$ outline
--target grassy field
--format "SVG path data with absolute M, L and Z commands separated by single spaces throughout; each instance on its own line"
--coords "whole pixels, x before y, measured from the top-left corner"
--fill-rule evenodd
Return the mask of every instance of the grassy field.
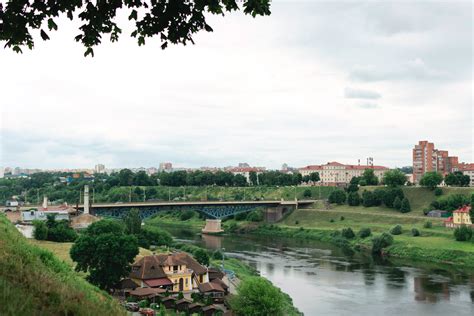
M 4 215 L 0 213 L 0 315 L 126 315 L 125 310 L 109 295 L 90 284 L 71 269 L 69 265 L 59 259 L 51 252 L 31 244 L 27 241 L 7 219 Z
M 402 188 L 405 196 L 408 198 L 412 210 L 411 214 L 423 216 L 423 210 L 429 207 L 430 203 L 438 197 L 435 196 L 433 191 L 423 187 L 407 186 Z M 465 195 L 469 197 L 474 193 L 474 187 L 442 187 L 443 195 L 441 196 L 452 194 L 460 194 Z M 376 186 L 368 186 L 366 187 L 361 187 L 359 191 L 360 195 L 364 190 L 369 190 L 371 191 L 377 188 Z

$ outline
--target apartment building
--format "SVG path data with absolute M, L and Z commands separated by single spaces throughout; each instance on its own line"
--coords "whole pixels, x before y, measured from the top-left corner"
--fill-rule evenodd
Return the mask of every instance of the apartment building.
M 335 186 L 344 185 L 349 183 L 353 177 L 360 177 L 364 173 L 365 169 L 370 169 L 374 170 L 375 177 L 376 175 L 380 182 L 381 181 L 385 172 L 389 170 L 389 168 L 383 166 L 365 165 L 348 165 L 342 164 L 338 162 L 329 162 L 324 165 L 311 165 L 298 169 L 300 173 L 304 176 L 309 175 L 314 172 L 318 172 L 320 176 L 321 185 Z
M 468 175 L 470 177 L 470 181 L 469 186 L 474 187 L 474 163 L 464 163 L 459 165 L 459 171 L 461 171 L 464 175 Z
M 413 179 L 415 183 L 419 182 L 424 173 L 434 171 L 439 172 L 444 175 L 451 172 L 458 171 L 459 169 L 459 161 L 457 156 L 449 156 L 448 151 L 436 149 L 434 144 L 427 141 L 420 141 L 413 149 L 412 155 L 413 163 Z

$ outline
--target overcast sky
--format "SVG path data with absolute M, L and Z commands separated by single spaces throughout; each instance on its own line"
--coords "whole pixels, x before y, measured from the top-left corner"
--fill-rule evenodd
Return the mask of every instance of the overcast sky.
M 473 161 L 473 98 L 472 94 L 473 46 L 472 1 L 430 1 L 366 2 L 356 1 L 275 1 L 271 3 L 272 16 L 254 18 L 238 13 L 209 19 L 214 32 L 197 34 L 194 46 L 172 46 L 162 52 L 158 39 L 149 39 L 144 47 L 138 47 L 125 31 L 118 43 L 105 42 L 95 50 L 95 58 L 83 58 L 84 49 L 74 39 L 78 22 L 60 21 L 59 31 L 50 34 L 51 40 L 43 43 L 37 35 L 36 48 L 21 55 L 0 48 L 1 165 L 37 168 L 91 167 L 102 162 L 108 167 L 156 167 L 161 161 L 171 161 L 177 166 L 187 167 L 236 165 L 239 161 L 277 169 L 284 162 L 297 167 L 334 161 L 353 163 L 374 156 L 374 163 L 391 167 L 411 165 L 411 149 L 418 140 L 429 140 L 466 162 Z

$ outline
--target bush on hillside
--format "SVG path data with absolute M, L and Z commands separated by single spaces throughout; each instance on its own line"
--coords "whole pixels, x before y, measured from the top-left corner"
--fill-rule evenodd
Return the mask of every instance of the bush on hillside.
M 373 191 L 373 206 L 381 206 L 384 199 L 386 194 L 386 190 L 382 188 L 378 188 Z
M 348 205 L 353 206 L 359 206 L 361 201 L 360 197 L 358 193 L 359 192 L 350 192 L 347 199 Z
M 349 226 L 348 228 L 346 228 L 342 229 L 341 234 L 344 238 L 351 239 L 355 237 L 355 235 L 353 231 Z
M 393 237 L 389 234 L 384 232 L 379 236 L 373 238 L 372 241 L 372 253 L 375 255 L 379 255 L 383 249 L 393 244 Z
M 434 195 L 437 196 L 441 196 L 443 192 L 441 188 L 437 187 L 434 191 Z
M 420 233 L 418 229 L 416 228 L 412 228 L 411 232 L 413 237 L 421 236 L 420 235 Z
M 312 197 L 312 191 L 309 189 L 305 189 L 303 193 L 303 196 L 306 198 Z
M 247 215 L 247 213 L 243 212 L 241 213 L 239 213 L 234 216 L 235 220 L 240 221 L 242 221 L 246 219 Z
M 340 218 L 340 221 L 344 221 L 345 219 L 344 215 L 343 217 L 342 215 Z
M 371 234 L 371 229 L 369 228 L 361 228 L 358 234 L 359 237 L 362 238 L 366 238 L 370 236 L 371 236 L 372 232 Z
M 33 237 L 37 240 L 47 240 L 48 234 L 48 228 L 44 222 L 35 220 L 36 221 L 33 221 L 34 230 L 33 231 Z
M 425 222 L 423 227 L 428 229 L 431 228 L 432 228 L 432 222 L 430 221 L 426 221 L 428 222 Z
M 402 201 L 398 196 L 394 199 L 393 204 L 393 208 L 398 209 L 396 210 L 400 210 Z
M 371 207 L 376 205 L 375 197 L 373 193 L 373 192 L 365 190 L 362 194 L 362 203 L 364 207 Z
M 215 250 L 217 251 L 214 251 L 212 255 L 213 259 L 218 260 L 222 260 L 224 257 L 223 253 L 219 250 Z
M 193 254 L 196 260 L 201 264 L 207 266 L 209 265 L 210 259 L 208 254 L 207 251 L 201 248 L 199 248 L 193 252 Z
M 397 197 L 401 200 L 404 198 L 404 194 L 402 189 L 399 187 L 391 187 L 387 188 L 384 188 L 385 192 L 383 196 L 383 201 L 384 205 L 390 208 L 395 208 L 394 206 L 394 202 Z
M 391 228 L 390 233 L 393 235 L 398 235 L 402 234 L 402 226 L 400 225 L 395 225 L 395 226 Z
M 346 199 L 346 193 L 342 190 L 339 189 L 332 191 L 328 198 L 329 203 L 336 203 L 341 205 L 345 203 Z
M 472 238 L 473 232 L 472 233 L 472 228 L 465 225 L 461 225 L 460 227 L 456 227 L 456 228 L 454 231 L 454 236 L 457 241 L 468 241 Z
M 468 197 L 462 194 L 448 194 L 450 195 L 443 196 L 432 202 L 430 206 L 434 209 L 449 211 L 455 210 L 469 203 L 470 202 Z
M 405 213 L 409 212 L 411 211 L 411 207 L 407 198 L 406 197 L 401 201 L 400 212 Z
M 246 218 L 247 221 L 256 222 L 257 222 L 263 221 L 263 214 L 261 212 L 255 211 L 249 212 Z

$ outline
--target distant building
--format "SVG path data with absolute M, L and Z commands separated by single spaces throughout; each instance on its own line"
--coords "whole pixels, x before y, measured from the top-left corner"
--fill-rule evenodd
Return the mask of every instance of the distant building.
M 154 167 L 149 167 L 151 168 L 147 168 L 146 172 L 148 175 L 152 175 L 157 173 L 158 171 L 158 169 Z
M 469 186 L 474 187 L 474 163 L 470 163 L 468 164 L 462 163 L 464 164 L 460 164 L 459 169 L 464 175 L 468 175 L 470 178 L 470 182 Z
M 422 177 L 426 172 L 440 172 L 443 176 L 454 171 L 458 171 L 459 165 L 458 157 L 449 155 L 448 151 L 444 150 L 439 150 L 435 148 L 434 144 L 427 141 L 419 141 L 419 143 L 414 147 L 412 156 L 413 160 L 413 179 L 415 183 L 418 183 Z
M 173 170 L 172 163 L 170 162 L 163 162 L 159 164 L 159 171 L 162 172 L 171 172 Z
M 33 209 L 21 212 L 21 220 L 24 222 L 31 222 L 35 220 L 45 221 L 46 220 L 48 215 L 55 215 L 55 220 L 59 221 L 60 220 L 69 220 L 69 215 L 68 208 L 55 208 L 57 209 L 45 210 L 41 210 Z
M 298 169 L 302 176 L 306 176 L 311 174 L 315 172 L 319 173 L 320 178 L 320 182 L 322 185 L 335 186 L 344 185 L 349 183 L 353 177 L 359 177 L 363 175 L 365 169 L 370 169 L 374 170 L 374 174 L 380 182 L 383 178 L 383 175 L 390 169 L 384 166 L 364 165 L 346 165 L 338 162 L 333 162 L 329 162 L 324 165 L 311 165 Z
M 255 172 L 257 175 L 262 173 L 266 170 L 265 169 L 264 167 L 235 167 L 227 169 L 227 171 L 232 173 L 234 176 L 237 175 L 241 175 L 245 177 L 248 183 L 250 183 L 250 174 L 251 172 Z
M 0 178 L 4 178 L 5 172 L 5 168 L 4 167 L 0 167 Z
M 106 169 L 104 164 L 97 164 L 94 169 L 95 173 L 101 174 L 106 172 L 105 171 Z

